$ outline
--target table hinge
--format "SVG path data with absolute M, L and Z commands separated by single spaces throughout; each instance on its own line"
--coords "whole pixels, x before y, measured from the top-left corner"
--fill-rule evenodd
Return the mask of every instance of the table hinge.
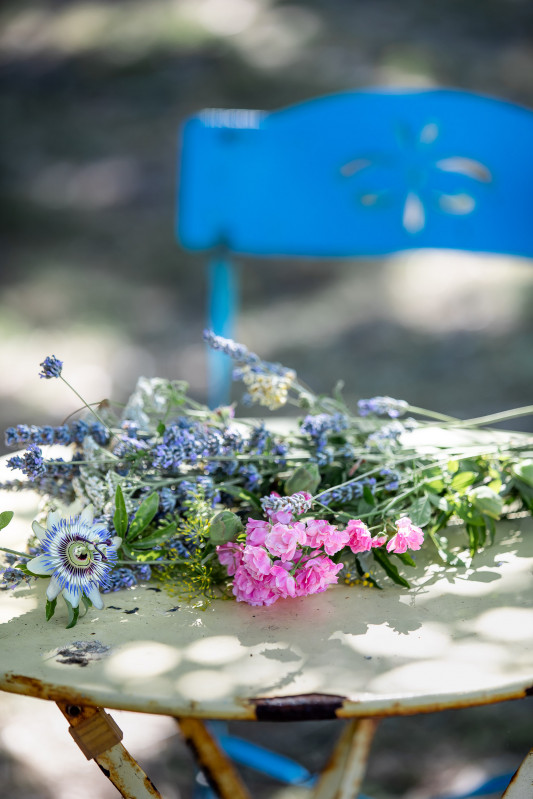
M 102 709 L 98 709 L 96 713 L 90 717 L 78 723 L 74 726 L 69 726 L 69 732 L 87 759 L 94 759 L 107 750 L 114 746 L 121 741 L 123 737 L 123 733 L 111 716 Z

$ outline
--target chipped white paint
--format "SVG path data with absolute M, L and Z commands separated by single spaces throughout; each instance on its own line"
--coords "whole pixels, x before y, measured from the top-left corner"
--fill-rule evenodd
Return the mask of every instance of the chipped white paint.
M 338 716 L 351 717 L 397 714 L 482 703 L 520 696 L 533 684 L 533 521 L 527 517 L 500 524 L 497 543 L 476 558 L 476 570 L 418 569 L 410 592 L 389 584 L 383 592 L 372 588 L 338 586 L 313 597 L 283 600 L 268 608 L 254 608 L 238 602 L 216 601 L 203 611 L 184 602 L 176 612 L 167 612 L 177 601 L 165 593 L 138 588 L 106 595 L 105 602 L 121 609 L 89 612 L 74 630 L 65 630 L 66 617 L 60 607 L 51 622 L 44 622 L 44 584 L 0 593 L 0 643 L 2 651 L 0 685 L 4 690 L 59 699 L 75 696 L 102 707 L 206 718 L 255 718 L 254 697 L 286 697 L 315 693 L 346 697 Z M 96 639 L 111 647 L 109 655 L 82 668 L 74 664 L 61 664 L 50 653 L 75 641 Z M 32 495 L 26 494 L 25 523 L 10 530 L 11 539 L 26 536 Z M 124 612 L 138 606 L 135 615 Z M 1 505 L 9 507 L 9 496 Z

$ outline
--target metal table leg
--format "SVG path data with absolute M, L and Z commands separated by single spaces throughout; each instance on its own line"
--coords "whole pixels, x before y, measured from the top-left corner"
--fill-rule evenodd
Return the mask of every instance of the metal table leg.
M 139 765 L 120 742 L 122 738 L 122 732 L 113 719 L 103 709 L 89 706 L 74 705 L 70 703 L 58 702 L 58 706 L 70 724 L 69 731 L 77 744 L 87 759 L 94 759 L 104 774 L 115 786 L 125 799 L 162 799 L 161 795 Z
M 502 799 L 530 799 L 533 795 L 533 748 L 528 754 L 512 779 L 508 787 L 503 795 Z
M 340 737 L 326 766 L 320 776 L 319 781 L 313 793 L 313 799 L 355 799 L 359 794 L 364 775 L 372 741 L 378 722 L 374 719 L 362 719 L 349 722 Z
M 245 786 L 233 765 L 203 721 L 192 718 L 176 718 L 177 722 L 186 742 L 192 751 L 199 767 L 202 771 L 216 795 L 224 799 L 250 799 L 249 794 Z

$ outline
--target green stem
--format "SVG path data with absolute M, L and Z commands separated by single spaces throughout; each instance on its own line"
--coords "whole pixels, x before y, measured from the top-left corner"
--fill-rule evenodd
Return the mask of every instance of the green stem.
M 334 486 L 326 489 L 320 492 L 313 497 L 313 501 L 316 501 L 319 497 L 332 491 L 337 489 L 342 488 L 355 482 L 358 482 L 370 475 L 372 475 L 379 471 L 381 467 L 379 466 L 375 468 L 344 482 Z
M 115 561 L 115 565 L 125 565 L 129 566 L 142 565 L 147 565 L 151 567 L 162 565 L 172 565 L 187 564 L 191 561 L 188 560 L 175 558 L 176 559 L 164 559 L 151 561 L 129 560 L 119 560 Z
M 408 410 L 413 413 L 432 419 L 436 420 L 455 424 L 457 423 L 462 424 L 461 420 L 455 417 L 450 416 L 436 412 L 414 406 L 408 404 Z
M 531 415 L 533 414 L 533 405 L 529 405 L 507 411 L 469 419 L 459 422 L 456 426 L 460 427 L 473 426 L 482 426 L 493 423 L 521 417 Z
M 5 547 L 0 547 L 0 551 L 20 557 L 27 559 L 33 557 L 27 553 L 23 553 L 19 551 L 15 550 Z
M 113 432 L 107 424 L 91 406 L 85 400 L 73 386 L 61 375 L 60 376 L 61 379 L 65 384 L 80 400 L 87 409 L 93 414 L 100 424 L 102 424 L 111 436 L 113 436 Z

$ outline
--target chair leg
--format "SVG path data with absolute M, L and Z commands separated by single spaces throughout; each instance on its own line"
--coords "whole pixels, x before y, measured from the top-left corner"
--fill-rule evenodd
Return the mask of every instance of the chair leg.
M 198 765 L 216 795 L 222 799 L 250 799 L 249 794 L 239 775 L 213 735 L 207 728 L 204 722 L 198 719 L 190 718 L 176 718 L 184 739 L 195 756 Z
M 312 799 L 357 799 L 363 779 L 372 741 L 378 722 L 373 719 L 363 719 L 349 722 L 344 729 L 326 766 L 321 774 Z
M 103 709 L 89 706 L 76 705 L 65 702 L 58 702 L 57 705 L 70 724 L 69 731 L 77 744 L 87 759 L 94 759 L 104 774 L 113 784 L 125 799 L 161 799 L 161 795 L 139 765 L 120 742 L 122 738 L 122 732 L 113 719 Z
M 208 325 L 215 334 L 228 338 L 233 338 L 235 321 L 238 306 L 239 284 L 238 266 L 225 253 L 220 253 L 211 259 L 208 268 L 209 297 L 208 302 Z M 207 354 L 208 374 L 208 403 L 210 408 L 229 404 L 231 391 L 233 365 L 229 356 L 221 352 L 209 349 Z
M 502 799 L 530 799 L 533 795 L 533 748 L 525 758 L 503 795 Z

